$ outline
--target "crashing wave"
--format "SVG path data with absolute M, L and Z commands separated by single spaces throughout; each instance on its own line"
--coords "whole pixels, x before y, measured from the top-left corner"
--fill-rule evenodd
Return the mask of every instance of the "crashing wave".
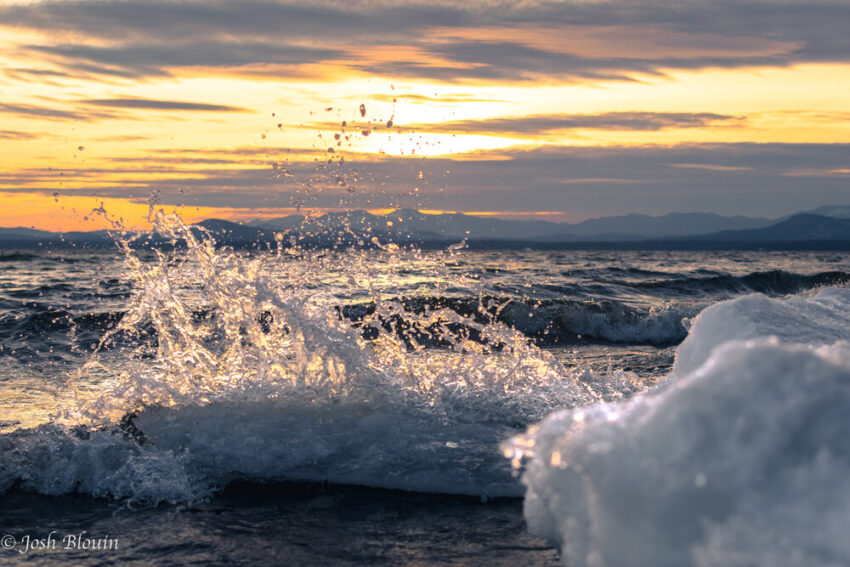
M 424 270 L 433 270 L 435 284 L 422 289 L 418 297 L 445 296 L 444 259 L 390 247 L 378 253 L 352 251 L 311 253 L 281 248 L 277 253 L 248 257 L 219 249 L 172 217 L 159 216 L 156 229 L 165 237 L 185 240 L 180 256 L 164 254 L 154 261 L 141 261 L 127 244 L 126 265 L 134 293 L 125 312 L 101 338 L 91 359 L 77 372 L 63 402 L 63 410 L 51 424 L 0 435 L 0 490 L 18 487 L 47 494 L 75 492 L 145 503 L 194 501 L 235 480 L 274 481 L 327 481 L 420 491 L 496 496 L 521 494 L 521 486 L 498 451 L 498 443 L 559 408 L 579 406 L 631 392 L 640 386 L 630 374 L 619 374 L 602 382 L 579 370 L 570 371 L 519 332 L 499 322 L 435 305 L 414 313 L 372 289 L 374 279 L 388 277 L 415 262 Z M 368 298 L 375 308 L 354 322 L 340 315 L 338 290 Z M 424 331 L 445 348 L 431 350 L 420 338 Z M 381 321 L 400 320 L 406 324 L 387 331 Z

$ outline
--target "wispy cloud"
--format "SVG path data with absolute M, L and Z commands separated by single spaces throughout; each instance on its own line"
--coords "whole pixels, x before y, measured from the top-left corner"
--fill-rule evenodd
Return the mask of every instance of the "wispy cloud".
M 214 112 L 253 112 L 247 109 L 239 107 L 220 105 L 190 102 L 143 99 L 139 98 L 118 98 L 114 99 L 95 99 L 79 101 L 84 104 L 108 107 L 128 109 L 144 109 L 167 110 Z
M 562 79 L 630 79 L 636 74 L 659 74 L 671 69 L 700 69 L 709 67 L 784 66 L 804 62 L 850 62 L 850 4 L 829 0 L 705 2 L 671 2 L 664 0 L 549 1 L 513 2 L 354 2 L 245 0 L 238 2 L 180 2 L 164 0 L 80 0 L 73 2 L 52 1 L 0 6 L 0 23 L 45 34 L 44 41 L 26 46 L 70 70 L 137 77 L 170 75 L 176 69 L 193 66 L 214 74 L 240 69 L 281 74 L 287 67 L 296 75 L 300 66 L 324 63 L 373 74 L 451 80 L 525 80 L 542 76 Z
M 94 139 L 95 141 L 104 142 L 129 142 L 147 140 L 153 139 L 149 136 L 131 135 L 111 135 L 109 136 L 102 136 Z
M 466 155 L 463 159 L 367 157 L 331 164 L 308 161 L 285 161 L 285 152 L 272 153 L 267 162 L 228 160 L 231 150 L 199 149 L 185 152 L 185 164 L 174 151 L 137 162 L 116 160 L 113 167 L 55 171 L 35 170 L 0 178 L 0 189 L 7 191 L 55 191 L 58 178 L 67 182 L 63 191 L 69 194 L 143 198 L 156 189 L 165 203 L 230 207 L 289 207 L 299 203 L 309 207 L 393 208 L 399 205 L 448 210 L 571 211 L 587 215 L 638 212 L 711 211 L 728 214 L 779 215 L 812 207 L 812 203 L 846 202 L 847 160 L 850 144 L 702 144 L 698 145 L 625 147 L 548 147 L 529 150 L 502 150 L 495 161 L 490 155 Z M 338 178 L 369 180 L 353 183 L 353 193 L 335 183 Z M 81 183 L 74 185 L 74 180 L 99 179 L 96 189 Z M 168 178 L 152 178 L 148 172 L 160 172 Z M 413 196 L 410 190 L 414 184 L 421 189 Z M 270 162 L 279 160 L 280 166 L 274 170 Z
M 15 131 L 7 130 L 0 130 L 0 140 L 26 140 L 38 138 L 38 136 L 32 133 L 26 132 Z
M 102 112 L 90 112 L 49 107 L 20 104 L 14 104 L 0 103 L 0 113 L 12 114 L 20 117 L 37 118 L 52 120 L 72 120 L 89 121 L 101 118 L 112 118 L 115 114 Z
M 568 130 L 654 131 L 679 128 L 695 128 L 720 125 L 726 126 L 738 124 L 743 120 L 739 117 L 710 113 L 662 113 L 633 111 L 635 112 L 616 112 L 593 114 L 575 114 L 539 115 L 481 120 L 452 121 L 435 124 L 405 124 L 404 127 L 420 132 L 531 136 Z
M 485 97 L 475 93 L 463 94 L 456 93 L 449 95 L 440 95 L 428 96 L 420 94 L 403 93 L 397 94 L 376 93 L 369 95 L 368 99 L 383 102 L 410 102 L 414 103 L 443 104 L 486 103 L 493 103 L 504 102 L 503 100 Z M 356 97 L 359 100 L 363 97 Z
M 165 43 L 146 43 L 99 46 L 63 43 L 55 45 L 27 45 L 25 49 L 53 57 L 57 64 L 90 73 L 137 77 L 172 75 L 175 70 L 188 67 L 206 69 L 208 73 L 215 74 L 216 70 L 255 66 L 274 67 L 266 70 L 269 74 L 279 73 L 281 67 L 303 65 L 322 62 L 342 56 L 342 51 L 282 44 L 272 38 L 266 43 L 251 42 L 248 38 L 242 41 L 229 40 L 192 42 L 178 36 Z

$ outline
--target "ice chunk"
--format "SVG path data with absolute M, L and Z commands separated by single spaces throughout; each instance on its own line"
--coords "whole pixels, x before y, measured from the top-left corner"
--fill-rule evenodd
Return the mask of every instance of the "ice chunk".
M 753 295 L 713 306 L 699 317 L 679 354 L 674 379 L 653 391 L 620 404 L 609 404 L 557 413 L 504 447 L 515 459 L 531 456 L 522 479 L 527 487 L 525 514 L 531 530 L 561 547 L 565 564 L 572 566 L 627 566 L 846 565 L 850 554 L 850 540 L 845 536 L 850 516 L 850 344 L 840 340 L 848 335 L 848 290 L 831 289 L 810 298 L 779 300 Z

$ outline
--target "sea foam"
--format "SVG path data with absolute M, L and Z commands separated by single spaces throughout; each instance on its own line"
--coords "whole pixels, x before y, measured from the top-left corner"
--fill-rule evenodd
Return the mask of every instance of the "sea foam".
M 527 487 L 525 514 L 531 530 L 562 548 L 564 564 L 574 566 L 643 566 L 846 565 L 850 547 L 845 531 L 850 521 L 850 399 L 850 290 L 834 288 L 782 300 L 753 295 L 716 304 L 698 315 L 685 342 L 680 346 L 673 374 L 654 390 L 622 402 L 558 412 L 503 447 L 516 464 L 528 459 L 523 481 Z

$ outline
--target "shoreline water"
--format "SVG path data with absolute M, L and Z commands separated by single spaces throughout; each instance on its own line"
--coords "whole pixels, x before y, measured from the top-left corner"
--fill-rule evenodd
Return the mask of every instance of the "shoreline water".
M 0 265 L 0 353 L 6 369 L 0 378 L 0 502 L 0 526 L 13 526 L 15 543 L 85 533 L 94 542 L 118 538 L 120 563 L 215 561 L 268 563 L 270 557 L 302 563 L 557 564 L 560 539 L 538 521 L 533 537 L 524 525 L 523 485 L 499 445 L 559 410 L 620 403 L 670 379 L 681 338 L 692 341 L 693 316 L 729 299 L 756 302 L 758 290 L 786 305 L 804 305 L 825 286 L 842 284 L 850 272 L 850 262 L 835 254 L 742 253 L 731 256 L 695 253 L 611 253 L 455 252 L 449 257 L 401 251 L 347 252 L 300 257 L 244 254 L 198 247 L 194 257 L 124 259 L 116 253 L 33 254 Z M 100 565 L 112 560 L 77 548 L 59 558 L 31 548 L 27 561 Z M 129 435 L 117 422 L 130 414 L 142 436 Z M 357 317 L 339 317 L 339 305 L 355 306 Z M 539 348 L 554 336 L 570 339 L 560 346 Z M 68 412 L 52 424 L 59 400 Z M 758 395 L 740 403 L 758 405 Z
M 386 565 L 408 564 L 431 565 L 523 565 L 553 567 L 559 563 L 557 550 L 528 533 L 522 517 L 522 499 L 492 499 L 482 502 L 482 498 L 392 491 L 340 485 L 291 483 L 255 484 L 235 482 L 206 502 L 188 506 L 163 505 L 134 511 L 119 504 L 77 495 L 49 497 L 14 491 L 3 494 L 4 508 L 0 515 L 0 526 L 15 526 L 8 532 L 20 542 L 25 535 L 45 538 L 52 529 L 62 535 L 86 530 L 94 539 L 107 537 L 117 541 L 118 549 L 93 551 L 78 549 L 33 550 L 24 555 L 18 549 L 0 550 L 0 561 L 22 559 L 33 565 L 67 565 L 136 564 L 181 565 L 200 560 L 240 565 L 274 564 L 325 565 Z

